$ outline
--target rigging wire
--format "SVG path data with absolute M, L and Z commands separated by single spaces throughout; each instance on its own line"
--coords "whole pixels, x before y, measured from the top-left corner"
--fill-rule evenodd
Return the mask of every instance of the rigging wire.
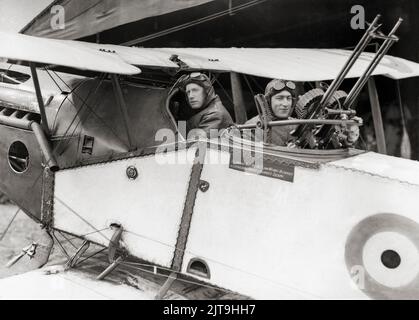
M 64 104 L 65 103 L 61 103 L 56 113 L 55 114 L 54 120 L 52 126 L 54 129 L 55 127 L 58 116 L 59 113 L 61 109 Z M 63 91 L 62 89 L 56 81 L 50 74 L 47 68 L 44 68 L 44 69 L 55 84 L 59 89 L 62 93 Z
M 110 242 L 112 241 L 99 230 L 88 221 L 85 219 L 79 214 L 64 202 L 59 198 L 57 196 L 53 197 L 57 200 L 66 208 L 72 213 L 77 216 L 80 220 L 86 224 L 98 233 L 104 238 L 108 241 Z
M 62 231 L 57 230 L 60 235 L 65 239 L 66 239 L 65 243 L 66 242 L 70 243 L 73 248 L 78 249 L 76 245 L 74 245 L 72 241 L 68 239 L 66 235 L 61 232 Z
M 69 239 L 65 237 L 62 231 L 58 232 L 67 240 L 60 241 L 63 243 L 69 242 L 75 240 L 80 239 L 80 237 L 84 237 L 83 238 L 89 235 L 91 235 L 100 232 L 105 231 L 110 229 L 110 227 L 108 227 L 95 231 L 87 233 L 78 236 L 72 237 L 74 238 L 69 238 Z
M 258 82 L 257 82 L 253 76 L 249 75 L 250 78 L 254 83 L 259 90 L 260 92 L 264 92 L 264 88 L 262 88 Z
M 225 10 L 192 21 L 164 30 L 133 40 L 124 43 L 121 45 L 130 46 L 135 45 L 140 43 L 158 38 L 175 32 L 195 26 L 199 24 L 213 20 L 224 16 L 229 15 L 267 1 L 268 0 L 255 0 Z
M 12 218 L 9 222 L 5 229 L 0 235 L 0 241 L 2 241 L 7 233 L 10 227 L 14 221 L 18 214 L 21 210 L 19 207 L 18 209 L 14 214 Z
M 105 247 L 101 249 L 85 258 L 85 259 L 82 260 L 77 262 L 74 266 L 77 266 L 81 264 L 87 260 L 90 259 L 103 252 L 108 248 L 106 247 Z
M 54 231 L 53 230 L 50 234 L 53 238 L 54 242 L 58 242 L 57 243 L 59 247 L 59 248 L 64 255 L 69 259 L 71 258 L 70 256 L 62 245 L 60 241 L 58 240 L 57 236 L 56 236 Z
M 72 90 L 72 88 L 60 77 L 58 73 L 53 70 L 51 70 L 61 81 L 68 89 Z
M 215 82 L 219 85 L 226 96 L 231 104 L 234 105 L 234 104 L 233 100 L 224 87 L 220 81 L 216 78 L 215 77 Z
M 245 81 L 251 92 L 252 96 L 255 96 L 255 94 L 249 81 L 246 75 L 244 74 L 243 74 Z

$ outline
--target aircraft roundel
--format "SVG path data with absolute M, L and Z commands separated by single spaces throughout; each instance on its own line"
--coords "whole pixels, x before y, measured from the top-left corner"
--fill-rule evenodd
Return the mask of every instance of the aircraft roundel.
M 360 221 L 351 231 L 347 239 L 345 247 L 345 261 L 352 280 L 356 286 L 371 298 L 382 299 L 419 299 L 419 224 L 411 219 L 395 214 L 377 214 Z

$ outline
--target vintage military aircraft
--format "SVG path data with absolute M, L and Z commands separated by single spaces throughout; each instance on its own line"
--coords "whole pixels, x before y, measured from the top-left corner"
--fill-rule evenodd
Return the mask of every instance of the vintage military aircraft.
M 419 254 L 419 222 L 416 212 L 416 199 L 419 194 L 419 162 L 345 147 L 335 126 L 347 123 L 355 113 L 353 105 L 363 86 L 369 82 L 372 108 L 378 113 L 377 95 L 371 75 L 381 75 L 396 79 L 419 76 L 419 64 L 399 58 L 385 55 L 392 43 L 399 39 L 394 35 L 401 20 L 387 36 L 380 34 L 376 17 L 354 51 L 307 49 L 175 49 L 171 48 L 149 49 L 39 38 L 25 35 L 0 33 L 0 42 L 12 45 L 0 47 L 0 57 L 10 59 L 1 65 L 0 108 L 0 190 L 15 202 L 22 210 L 46 229 L 56 244 L 61 247 L 55 232 L 63 232 L 86 240 L 68 260 L 66 268 L 74 267 L 91 242 L 109 248 L 109 265 L 97 278 L 102 279 L 132 256 L 146 261 L 158 270 L 171 271 L 157 296 L 162 299 L 176 278 L 187 277 L 204 284 L 230 290 L 256 299 L 319 298 L 349 299 L 380 298 L 418 298 Z M 244 140 L 239 132 L 249 128 L 265 130 L 283 124 L 271 121 L 263 114 L 263 107 L 258 106 L 262 121 L 253 126 L 243 125 L 247 115 L 242 102 L 238 74 L 287 79 L 300 82 L 332 81 L 325 90 L 317 88 L 301 96 L 299 108 L 301 118 L 295 120 L 299 148 L 288 148 Z M 234 116 L 238 124 L 212 139 L 187 140 L 175 110 L 185 102 L 185 97 L 173 83 L 180 75 L 193 70 L 207 71 L 214 75 L 230 73 L 234 100 Z M 362 52 L 373 37 L 385 40 L 376 54 Z M 360 78 L 348 95 L 337 90 L 346 78 Z M 24 251 L 25 255 L 36 256 L 36 244 Z M 11 63 L 23 62 L 30 67 Z M 6 279 L 2 283 L 17 284 Z

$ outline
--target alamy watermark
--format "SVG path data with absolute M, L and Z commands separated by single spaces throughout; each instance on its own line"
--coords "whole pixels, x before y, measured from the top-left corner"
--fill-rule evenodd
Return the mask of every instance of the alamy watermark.
M 50 25 L 53 30 L 61 30 L 65 29 L 65 10 L 63 6 L 59 5 L 54 5 L 53 7 L 52 5 L 50 12 L 52 16 L 50 21 Z
M 361 265 L 355 265 L 351 267 L 350 273 L 352 281 L 351 284 L 354 288 L 362 290 L 366 289 L 365 288 L 365 268 Z
M 203 164 L 229 164 L 242 165 L 244 171 L 259 174 L 263 171 L 263 130 L 259 128 L 241 131 L 234 128 L 230 128 L 228 134 L 231 139 L 223 138 L 226 129 L 211 129 L 206 131 L 201 129 L 196 129 L 190 130 L 186 135 L 186 121 L 178 121 L 178 130 L 174 131 L 168 128 L 163 128 L 157 131 L 155 136 L 155 140 L 158 145 L 155 156 L 156 162 L 161 165 L 174 164 L 189 164 L 197 161 Z M 216 148 L 217 152 L 209 152 L 208 143 L 212 143 Z M 227 152 L 231 156 L 226 156 Z
M 366 22 L 365 21 L 365 8 L 361 5 L 354 5 L 353 7 L 352 5 L 350 12 L 354 15 L 351 20 L 350 24 L 352 29 L 356 30 L 361 29 L 365 29 Z
M 62 30 L 66 28 L 65 21 L 65 10 L 63 6 L 59 5 L 55 5 L 51 7 L 50 12 L 51 16 L 50 25 L 53 30 Z M 351 7 L 350 12 L 353 16 L 350 22 L 351 28 L 355 30 L 361 29 L 365 29 L 366 24 L 365 15 L 365 8 L 361 5 L 355 5 Z

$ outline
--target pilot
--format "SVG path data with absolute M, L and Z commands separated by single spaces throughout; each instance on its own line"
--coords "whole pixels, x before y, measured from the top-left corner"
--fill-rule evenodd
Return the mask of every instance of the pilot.
M 204 73 L 194 72 L 183 77 L 180 82 L 185 93 L 190 107 L 189 113 L 186 122 L 187 135 L 193 130 L 195 136 L 201 134 L 207 137 L 213 136 L 218 130 L 227 128 L 233 124 L 233 121 L 229 113 L 224 106 L 215 91 L 209 78 Z
M 266 110 L 268 117 L 267 121 L 274 121 L 292 119 L 291 116 L 296 102 L 297 94 L 295 82 L 278 79 L 274 79 L 267 84 L 265 91 L 265 98 L 269 109 Z M 291 136 L 291 132 L 297 127 L 294 125 L 288 125 L 284 126 L 276 126 L 272 127 L 268 143 L 280 146 L 293 146 L 293 142 L 296 137 Z M 256 124 L 261 120 L 259 115 L 245 122 L 247 124 Z

